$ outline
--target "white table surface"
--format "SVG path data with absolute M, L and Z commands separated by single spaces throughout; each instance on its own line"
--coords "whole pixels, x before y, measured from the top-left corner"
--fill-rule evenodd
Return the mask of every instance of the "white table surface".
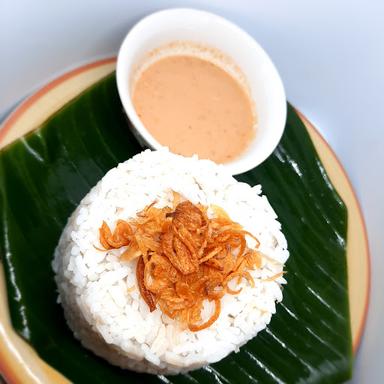
M 288 99 L 314 123 L 332 146 L 349 174 L 362 206 L 368 227 L 372 264 L 372 292 L 367 326 L 355 366 L 353 383 L 382 383 L 384 359 L 383 304 L 384 280 L 380 275 L 384 270 L 384 248 L 381 236 L 384 222 L 383 188 L 384 140 L 384 1 L 324 0 L 220 0 L 193 1 L 149 0 L 142 1 L 120 0 L 57 0 L 53 1 L 35 0 L 0 0 L 0 116 L 5 114 L 22 98 L 65 71 L 91 60 L 116 54 L 120 43 L 131 26 L 144 15 L 165 7 L 186 6 L 209 10 L 224 16 L 240 25 L 261 43 L 274 61 L 285 84 Z

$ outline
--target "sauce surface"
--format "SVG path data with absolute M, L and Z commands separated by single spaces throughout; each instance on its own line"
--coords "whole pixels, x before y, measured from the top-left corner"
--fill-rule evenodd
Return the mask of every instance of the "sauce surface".
M 238 157 L 247 147 L 254 135 L 255 118 L 251 102 L 247 93 L 240 83 L 223 69 L 207 60 L 192 56 L 168 56 L 153 63 L 143 71 L 133 87 L 133 102 L 136 112 L 146 128 L 162 145 L 167 146 L 172 152 L 187 156 L 198 154 L 200 158 L 207 158 L 219 163 L 226 163 Z

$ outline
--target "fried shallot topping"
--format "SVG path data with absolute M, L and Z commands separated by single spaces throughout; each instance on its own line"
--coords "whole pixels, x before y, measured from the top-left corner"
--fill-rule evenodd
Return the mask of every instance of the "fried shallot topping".
M 211 206 L 214 218 L 208 218 L 207 207 L 193 204 L 189 201 L 181 201 L 181 196 L 174 192 L 174 207 L 155 208 L 156 201 L 138 213 L 135 219 L 128 221 L 118 220 L 113 233 L 105 221 L 99 230 L 101 246 L 106 250 L 128 246 L 121 256 L 121 260 L 128 261 L 138 258 L 136 276 L 140 294 L 152 312 L 158 306 L 164 314 L 185 324 L 192 331 L 198 331 L 209 327 L 218 319 L 221 309 L 221 298 L 226 294 L 237 295 L 242 291 L 233 287 L 244 279 L 253 287 L 254 281 L 249 271 L 261 267 L 261 255 L 257 250 L 259 243 L 257 239 L 238 224 L 232 221 L 223 209 L 217 206 Z M 215 310 L 209 319 L 203 323 L 201 315 L 205 299 L 214 303 Z M 246 241 L 246 236 L 252 237 L 256 242 L 256 249 L 249 249 Z

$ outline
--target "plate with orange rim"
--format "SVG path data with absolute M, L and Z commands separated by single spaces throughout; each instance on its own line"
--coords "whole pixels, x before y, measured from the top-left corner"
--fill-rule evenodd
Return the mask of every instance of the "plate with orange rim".
M 353 348 L 356 354 L 364 328 L 368 306 L 370 286 L 370 266 L 367 234 L 363 216 L 357 199 L 347 175 L 334 153 L 328 144 L 316 129 L 302 114 L 298 112 L 312 140 L 331 181 L 347 207 L 349 219 L 347 233 L 348 241 L 347 252 L 350 312 Z M 41 125 L 44 121 L 68 102 L 90 86 L 115 70 L 115 58 L 110 58 L 86 65 L 65 74 L 47 85 L 24 101 L 3 123 L 0 132 L 0 149 L 4 146 Z M 3 377 L 10 383 L 63 383 L 68 381 L 64 376 L 41 359 L 33 349 L 12 329 L 6 298 L 6 292 L 3 269 L 0 263 L 0 371 Z

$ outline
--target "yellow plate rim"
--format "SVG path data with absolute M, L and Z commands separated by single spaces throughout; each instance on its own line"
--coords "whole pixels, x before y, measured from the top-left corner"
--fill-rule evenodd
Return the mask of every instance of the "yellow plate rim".
M 85 89 L 115 69 L 116 58 L 112 57 L 92 62 L 70 71 L 52 81 L 29 97 L 16 108 L 3 123 L 0 129 L 0 148 L 39 125 L 68 101 Z M 319 132 L 301 112 L 297 111 L 308 131 L 319 155 L 332 182 L 345 202 L 345 189 L 348 193 L 348 215 L 352 210 L 361 234 L 358 246 L 361 254 L 359 267 L 362 271 L 363 283 L 359 286 L 364 289 L 359 298 L 358 315 L 351 313 L 353 349 L 356 354 L 363 333 L 368 311 L 371 279 L 369 246 L 364 218 L 357 198 L 350 181 L 339 160 L 327 142 Z M 11 326 L 5 293 L 0 301 L 0 307 L 5 309 L 0 317 L 0 371 L 9 383 L 35 383 L 68 383 L 68 379 L 44 362 L 30 346 L 18 336 Z M 5 292 L 5 284 L 2 266 L 0 262 L 0 292 Z M 35 106 L 40 103 L 44 105 L 44 113 L 33 113 Z M 349 267 L 348 275 L 356 275 L 356 271 L 351 272 Z M 351 260 L 347 250 L 348 268 Z M 49 97 L 56 94 L 60 97 Z M 342 184 L 337 180 L 342 178 Z M 65 86 L 71 82 L 70 87 Z M 352 317 L 356 318 L 354 323 Z

